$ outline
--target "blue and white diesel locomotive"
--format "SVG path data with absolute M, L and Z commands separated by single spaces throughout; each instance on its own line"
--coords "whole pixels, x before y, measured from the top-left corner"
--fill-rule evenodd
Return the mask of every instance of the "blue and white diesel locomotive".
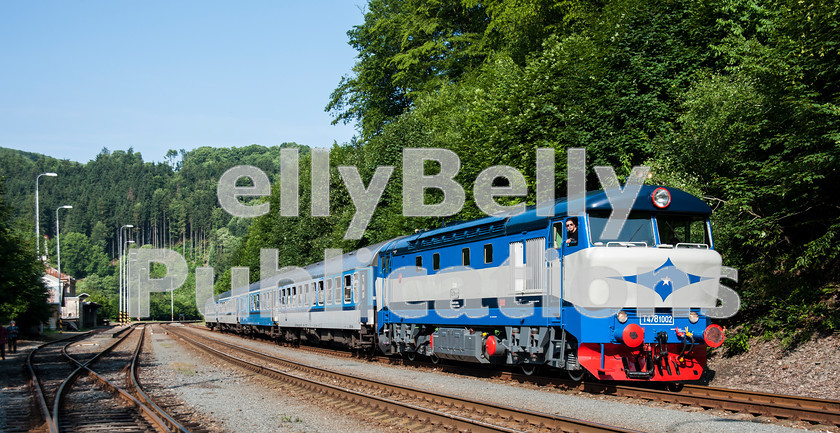
M 724 341 L 723 329 L 711 323 L 708 314 L 720 305 L 721 257 L 714 249 L 709 218 L 712 209 L 698 198 L 675 188 L 643 186 L 619 230 L 611 218 L 612 206 L 605 191 L 588 192 L 581 213 L 569 214 L 569 202 L 558 199 L 550 213 L 532 208 L 517 214 L 501 214 L 446 226 L 383 242 L 330 260 L 279 274 L 255 283 L 238 295 L 222 294 L 209 301 L 204 311 L 207 327 L 239 332 L 265 334 L 280 341 L 340 345 L 359 350 L 378 348 L 382 353 L 466 361 L 519 366 L 528 374 L 541 365 L 563 370 L 575 379 L 587 372 L 601 380 L 689 381 L 698 379 L 704 370 L 706 347 L 717 347 Z

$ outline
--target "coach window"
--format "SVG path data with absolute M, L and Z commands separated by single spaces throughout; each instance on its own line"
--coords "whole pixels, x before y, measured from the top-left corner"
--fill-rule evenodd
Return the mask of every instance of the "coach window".
M 335 300 L 336 305 L 341 303 L 341 278 L 339 277 L 335 277 L 334 280 Z
M 440 268 L 440 254 L 438 253 L 434 253 L 433 256 L 433 270 L 439 270 Z
M 323 280 L 319 281 L 318 282 L 318 305 L 324 305 L 324 284 Z
M 354 272 L 353 277 L 353 297 L 355 302 L 359 302 L 359 274 L 358 272 Z
M 327 278 L 326 283 L 326 296 L 325 303 L 328 305 L 332 304 L 333 294 L 332 284 L 332 280 Z
M 492 244 L 485 244 L 484 247 L 484 262 L 485 264 L 489 264 L 493 262 L 493 249 Z
M 351 281 L 351 274 L 350 276 L 349 274 L 344 276 L 344 302 L 346 303 L 350 303 L 351 301 L 351 288 L 352 290 Z
M 422 256 L 417 255 L 415 259 L 415 264 L 417 268 L 422 268 Z
M 470 266 L 470 248 L 468 247 L 462 249 L 462 265 L 465 266 Z

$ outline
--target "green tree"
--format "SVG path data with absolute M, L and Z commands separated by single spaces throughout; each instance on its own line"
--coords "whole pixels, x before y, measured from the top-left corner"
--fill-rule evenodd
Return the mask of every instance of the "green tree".
M 481 64 L 487 54 L 479 44 L 486 27 L 485 12 L 481 6 L 468 6 L 457 0 L 374 0 L 369 2 L 364 24 L 355 27 L 348 32 L 350 43 L 359 53 L 359 60 L 353 68 L 354 75 L 343 77 L 326 108 L 335 114 L 335 122 L 360 120 L 363 137 L 368 138 L 380 132 L 382 127 L 410 108 L 417 96 L 431 92 L 443 85 L 457 80 L 465 72 Z
M 61 271 L 78 279 L 83 279 L 90 275 L 94 275 L 105 276 L 111 273 L 107 257 L 100 246 L 92 244 L 89 238 L 83 234 L 72 232 L 66 234 L 62 234 L 60 238 L 61 248 L 62 267 Z M 56 244 L 54 240 L 50 242 L 51 258 L 55 266 L 57 257 L 55 253 Z
M 49 316 L 49 306 L 47 302 L 48 293 L 42 279 L 44 272 L 43 266 L 34 253 L 35 249 L 31 239 L 30 230 L 24 233 L 15 229 L 12 220 L 12 209 L 6 202 L 5 180 L 0 176 L 0 320 L 16 319 L 22 328 L 38 324 L 46 320 Z

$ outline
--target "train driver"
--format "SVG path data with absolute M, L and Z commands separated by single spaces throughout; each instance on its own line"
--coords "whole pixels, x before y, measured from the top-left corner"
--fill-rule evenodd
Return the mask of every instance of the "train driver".
M 576 246 L 578 241 L 578 235 L 577 218 L 570 218 L 565 222 L 566 228 L 566 246 Z

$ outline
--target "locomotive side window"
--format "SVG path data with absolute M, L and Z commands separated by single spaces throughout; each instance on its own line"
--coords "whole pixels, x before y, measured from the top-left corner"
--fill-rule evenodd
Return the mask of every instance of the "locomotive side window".
M 434 253 L 433 256 L 433 270 L 439 270 L 440 268 L 440 254 L 438 253 Z
M 470 248 L 468 247 L 462 249 L 462 265 L 465 266 L 470 266 Z
M 653 222 L 650 215 L 636 212 L 631 212 L 625 221 L 617 237 L 613 236 L 607 237 L 611 234 L 603 232 L 610 218 L 610 211 L 604 212 L 591 212 L 589 215 L 589 221 L 591 240 L 594 245 L 606 245 L 610 242 L 625 242 L 644 243 L 649 246 L 654 245 Z
M 418 268 L 422 268 L 422 261 L 423 263 L 422 256 L 417 255 L 415 259 L 415 266 Z
M 520 292 L 525 291 L 525 280 L 524 276 L 525 264 L 525 254 L 523 242 L 519 241 L 509 243 L 509 254 L 511 266 L 511 274 L 513 278 L 513 282 L 515 291 Z
M 485 244 L 484 247 L 484 262 L 485 264 L 489 264 L 493 262 L 493 249 L 492 244 Z
M 700 244 L 711 245 L 710 238 L 707 228 L 706 220 L 704 216 L 663 215 L 657 215 L 657 220 L 658 232 L 660 239 L 660 243 L 665 244 L 676 245 L 681 243 Z
M 351 274 L 350 276 L 349 274 L 344 276 L 344 302 L 346 303 L 350 303 L 351 301 Z

